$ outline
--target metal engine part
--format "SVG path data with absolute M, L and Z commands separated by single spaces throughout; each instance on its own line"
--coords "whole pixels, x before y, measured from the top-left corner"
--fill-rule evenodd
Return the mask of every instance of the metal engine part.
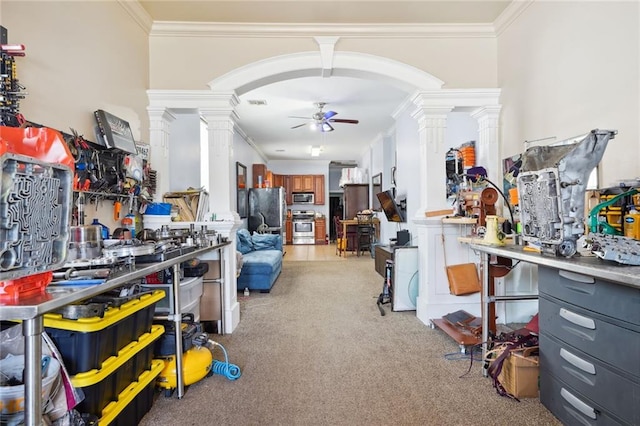
M 544 252 L 567 257 L 573 256 L 577 250 L 577 239 L 585 233 L 584 214 L 585 203 L 584 196 L 589 176 L 602 157 L 609 140 L 614 138 L 618 131 L 594 129 L 579 142 L 565 145 L 532 147 L 526 150 L 522 157 L 522 165 L 517 180 L 523 239 L 540 245 Z
M 67 256 L 69 233 L 69 225 L 71 198 L 71 185 L 73 170 L 63 164 L 50 164 L 37 159 L 17 154 L 6 153 L 0 157 L 2 165 L 2 187 L 0 199 L 0 279 L 7 280 L 58 268 L 64 263 Z
M 640 266 L 640 241 L 628 237 L 603 234 L 592 234 L 587 237 L 592 243 L 592 252 L 601 259 L 614 261 L 622 264 Z

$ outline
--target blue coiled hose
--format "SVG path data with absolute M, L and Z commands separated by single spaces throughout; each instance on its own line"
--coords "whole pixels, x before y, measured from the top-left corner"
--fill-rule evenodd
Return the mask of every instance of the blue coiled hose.
M 214 347 L 217 346 L 221 348 L 224 354 L 225 361 L 224 362 L 216 360 L 213 361 L 211 371 L 215 374 L 221 375 L 225 377 L 230 380 L 234 380 L 238 379 L 241 375 L 241 370 L 237 365 L 229 363 L 226 349 L 220 344 L 211 340 L 209 341 Z

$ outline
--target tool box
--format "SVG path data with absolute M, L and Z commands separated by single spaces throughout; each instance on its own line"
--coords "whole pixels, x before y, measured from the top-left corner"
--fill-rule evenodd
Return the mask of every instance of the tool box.
M 138 341 L 132 342 L 120 351 L 117 356 L 112 356 L 102 363 L 101 368 L 77 374 L 71 377 L 72 384 L 83 391 L 85 395 L 84 400 L 75 408 L 82 413 L 88 413 L 100 416 L 103 410 L 110 402 L 119 400 L 117 396 L 121 393 L 145 371 L 150 369 L 154 353 L 154 343 L 164 332 L 164 327 L 160 325 L 153 325 L 150 333 L 143 334 Z
M 60 352 L 67 370 L 71 375 L 96 369 L 100 369 L 103 362 L 112 356 L 117 356 L 118 352 L 133 341 L 137 341 L 143 334 L 150 332 L 153 323 L 154 309 L 156 303 L 165 297 L 165 292 L 161 290 L 156 290 L 148 294 L 144 294 L 117 307 L 111 307 L 106 310 L 103 317 L 91 317 L 72 320 L 63 318 L 61 314 L 55 313 L 48 313 L 44 315 L 44 322 L 45 330 L 53 340 Z

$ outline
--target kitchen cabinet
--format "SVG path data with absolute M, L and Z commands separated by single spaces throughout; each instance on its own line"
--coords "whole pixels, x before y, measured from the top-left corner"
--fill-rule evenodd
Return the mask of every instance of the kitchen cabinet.
M 259 178 L 261 175 L 262 179 L 263 184 L 266 178 L 267 180 L 267 168 L 265 164 L 260 164 L 254 163 L 252 166 L 252 179 L 253 187 L 256 188 L 262 187 L 259 183 Z
M 287 205 L 291 205 L 292 203 L 292 180 L 290 175 L 283 175 L 283 186 L 285 189 L 285 200 Z
M 355 219 L 358 212 L 369 208 L 369 184 L 345 184 L 343 187 L 343 191 L 344 219 Z
M 273 187 L 284 187 L 284 179 L 285 175 L 273 174 Z
M 325 175 L 314 175 L 314 205 L 325 205 Z
M 286 237 L 285 244 L 289 245 L 293 244 L 293 223 L 291 219 L 287 218 L 285 222 L 285 229 Z
M 326 244 L 326 219 L 324 218 L 317 218 L 315 221 L 315 244 Z
M 314 175 L 292 175 L 292 192 L 314 192 Z

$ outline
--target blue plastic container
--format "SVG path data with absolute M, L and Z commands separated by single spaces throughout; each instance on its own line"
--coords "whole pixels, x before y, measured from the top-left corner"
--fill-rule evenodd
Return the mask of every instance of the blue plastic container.
M 93 225 L 97 225 L 101 226 L 101 234 L 102 240 L 106 240 L 109 239 L 110 233 L 110 232 L 109 228 L 105 225 L 99 222 L 97 218 L 94 218 L 92 224 Z
M 171 215 L 171 208 L 172 204 L 168 203 L 152 203 L 147 205 L 146 209 L 144 214 L 153 215 Z

